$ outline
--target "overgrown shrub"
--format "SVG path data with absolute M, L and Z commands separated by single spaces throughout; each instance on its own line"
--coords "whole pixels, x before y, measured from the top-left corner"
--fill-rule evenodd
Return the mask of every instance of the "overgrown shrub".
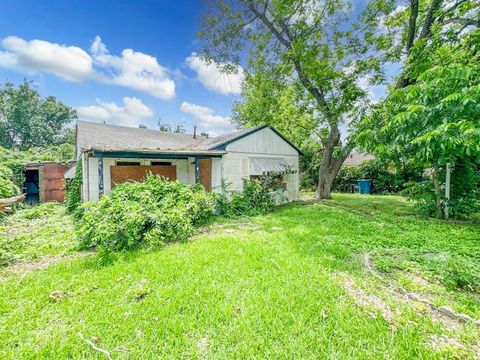
M 177 182 L 171 182 L 155 176 L 147 176 L 144 182 L 129 182 L 117 185 L 109 195 L 105 195 L 95 204 L 89 203 L 83 204 L 84 212 L 82 218 L 82 224 L 78 231 L 82 247 L 87 248 L 102 247 L 114 251 L 130 249 L 141 246 L 157 246 L 167 242 L 183 239 L 195 232 L 195 227 L 208 221 L 213 215 L 213 196 L 205 192 L 202 187 L 188 185 Z
M 403 164 L 402 166 L 391 166 L 377 159 L 372 160 L 368 160 L 357 166 L 345 166 L 341 168 L 334 182 L 334 190 L 342 192 L 347 192 L 356 184 L 358 179 L 368 179 L 372 180 L 372 192 L 379 194 L 390 194 L 397 193 L 403 190 L 410 181 L 421 181 L 423 178 L 422 173 L 422 169 Z
M 449 217 L 459 219 L 466 219 L 475 213 L 480 212 L 480 170 L 479 166 L 475 161 L 462 159 L 458 161 L 452 168 L 451 175 L 450 198 L 448 202 Z M 436 200 L 432 179 L 428 178 L 420 182 L 410 182 L 402 193 L 415 201 L 420 212 L 426 216 L 435 216 L 436 212 Z M 441 200 L 442 212 L 447 204 L 445 197 L 445 169 L 441 168 L 439 173 L 441 185 Z
M 81 212 L 78 211 L 81 204 L 81 197 L 82 175 L 82 162 L 78 161 L 76 165 L 75 173 L 73 178 L 67 182 L 67 187 L 65 203 L 68 211 L 76 216 L 81 216 Z
M 237 216 L 241 215 L 246 216 L 252 216 L 266 213 L 272 209 L 275 203 L 272 189 L 268 187 L 269 182 L 257 180 L 244 180 L 242 192 L 233 191 L 228 194 L 228 190 L 224 189 L 222 194 L 216 196 L 216 209 L 218 214 L 229 217 L 230 216 Z
M 13 171 L 9 168 L 0 164 L 0 198 L 8 198 L 19 194 L 20 190 L 18 186 L 14 183 L 13 178 Z

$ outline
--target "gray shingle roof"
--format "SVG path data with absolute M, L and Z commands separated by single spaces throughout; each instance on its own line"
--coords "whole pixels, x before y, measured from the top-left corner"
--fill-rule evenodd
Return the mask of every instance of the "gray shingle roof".
M 199 135 L 195 140 L 191 134 L 184 134 L 165 132 L 151 129 L 127 127 L 115 125 L 95 123 L 84 121 L 77 121 L 77 146 L 80 151 L 92 150 L 103 151 L 179 151 L 186 151 L 199 152 L 203 151 L 216 152 L 218 147 L 266 127 L 268 125 L 262 125 L 232 132 L 217 137 L 209 138 Z
M 206 139 L 200 143 L 196 148 L 206 150 L 214 149 L 237 138 L 239 138 L 254 132 L 262 128 L 266 127 L 266 125 L 259 126 L 248 128 L 241 130 L 235 131 L 216 137 Z
M 374 159 L 375 158 L 373 155 L 354 149 L 348 156 L 345 160 L 343 165 L 350 166 L 357 166 L 361 164 L 365 161 Z
M 198 136 L 195 140 L 192 135 L 163 132 L 151 129 L 135 128 L 114 125 L 94 123 L 83 121 L 77 121 L 77 146 L 82 150 L 120 151 L 131 150 L 135 151 L 146 150 L 190 150 L 200 145 L 207 138 Z

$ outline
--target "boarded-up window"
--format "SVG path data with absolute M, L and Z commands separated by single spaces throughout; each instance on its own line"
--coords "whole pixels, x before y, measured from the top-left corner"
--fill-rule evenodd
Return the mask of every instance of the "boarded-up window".
M 138 161 L 117 161 L 116 164 L 118 166 L 139 166 L 140 164 L 140 162 Z
M 111 183 L 112 189 L 114 185 L 128 181 L 136 181 L 138 182 L 143 180 L 149 172 L 155 175 L 160 175 L 174 182 L 177 178 L 176 173 L 176 166 L 171 166 L 110 166 Z

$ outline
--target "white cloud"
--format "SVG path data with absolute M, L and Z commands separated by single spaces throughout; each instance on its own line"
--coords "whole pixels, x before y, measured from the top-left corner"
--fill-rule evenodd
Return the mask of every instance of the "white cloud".
M 102 75 L 101 80 L 110 83 L 131 88 L 151 95 L 164 100 L 169 100 L 175 97 L 175 82 L 169 78 L 168 70 L 160 65 L 155 57 L 149 55 L 141 52 L 137 52 L 131 49 L 124 49 L 120 56 L 111 55 L 99 36 L 97 36 L 91 46 L 90 50 L 93 56 L 94 64 Z
M 121 125 L 127 126 L 136 127 L 140 124 L 142 119 L 152 117 L 154 113 L 151 108 L 144 104 L 140 99 L 133 97 L 123 97 L 123 106 L 118 105 L 114 102 L 103 102 L 97 99 L 97 104 L 95 105 L 77 107 L 77 111 L 80 119 L 98 122 L 99 121 L 106 121 L 110 120 Z
M 242 66 L 236 66 L 236 73 L 226 74 L 221 72 L 221 68 L 227 64 L 222 63 L 218 64 L 213 62 L 209 64 L 203 61 L 197 54 L 193 53 L 188 57 L 186 58 L 186 62 L 190 69 L 196 72 L 198 80 L 208 89 L 225 95 L 230 94 L 239 94 L 241 91 L 241 87 L 244 76 L 244 72 Z
M 202 106 L 190 103 L 183 101 L 179 109 L 183 112 L 191 114 L 197 119 L 201 126 L 208 128 L 214 128 L 231 129 L 235 126 L 230 122 L 230 117 L 225 117 L 215 114 L 213 110 L 207 107 Z
M 119 56 L 110 54 L 106 46 L 97 35 L 90 48 L 90 54 L 78 47 L 62 45 L 41 40 L 34 40 L 28 41 L 12 35 L 1 40 L 0 44 L 6 51 L 0 51 L 0 67 L 9 68 L 28 73 L 44 72 L 53 74 L 70 81 L 80 81 L 90 79 L 105 83 L 126 87 L 143 92 L 164 100 L 169 100 L 175 97 L 175 83 L 167 69 L 159 64 L 156 58 L 150 55 L 130 49 L 124 49 Z
M 71 81 L 80 81 L 90 77 L 93 75 L 92 59 L 90 55 L 79 47 L 62 45 L 40 40 L 35 40 L 27 41 L 15 36 L 10 36 L 1 40 L 0 44 L 8 51 L 0 52 L 0 66 L 8 68 L 12 68 L 30 73 L 39 72 L 46 72 L 51 73 Z

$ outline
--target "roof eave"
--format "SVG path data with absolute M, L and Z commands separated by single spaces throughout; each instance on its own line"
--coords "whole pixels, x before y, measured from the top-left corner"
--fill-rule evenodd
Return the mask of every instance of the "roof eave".
M 82 148 L 82 152 L 99 153 L 118 153 L 147 154 L 156 155 L 154 154 L 163 155 L 171 154 L 174 155 L 222 155 L 226 154 L 226 151 L 214 150 L 206 150 L 184 149 L 180 150 L 164 149 L 130 149 L 108 148 L 104 148 L 93 147 L 89 148 Z

